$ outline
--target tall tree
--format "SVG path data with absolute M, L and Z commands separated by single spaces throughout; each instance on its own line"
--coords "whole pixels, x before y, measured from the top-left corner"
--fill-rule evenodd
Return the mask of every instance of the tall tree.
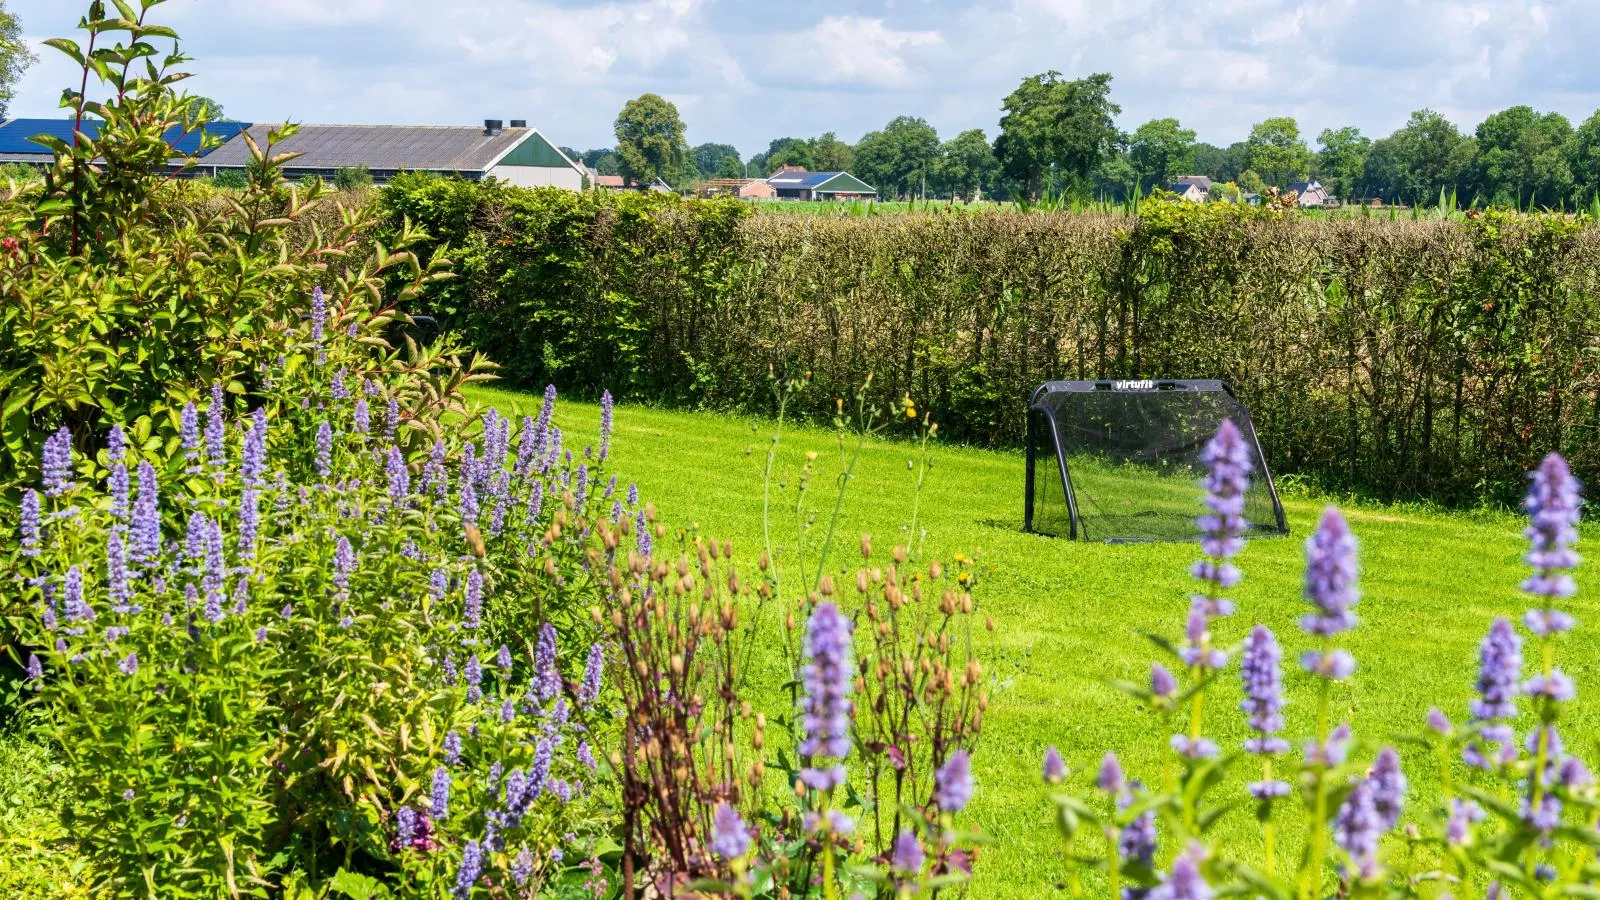
M 1574 178 L 1569 162 L 1574 135 L 1570 122 L 1561 114 L 1554 112 L 1540 114 L 1529 106 L 1519 105 L 1493 114 L 1477 127 L 1478 162 L 1477 169 L 1481 188 L 1488 199 L 1500 204 L 1532 204 L 1554 208 L 1571 200 Z
M 737 149 L 731 145 L 723 143 L 704 143 L 693 148 L 691 155 L 695 167 L 700 177 L 705 178 L 713 177 L 721 166 L 725 157 L 732 156 L 737 160 L 740 158 Z
M 1064 80 L 1059 72 L 1053 71 L 1025 78 L 1020 86 L 1004 100 L 1000 134 L 994 148 L 1005 175 L 1017 184 L 1023 195 L 1034 196 L 1051 187 L 1087 192 L 1091 173 L 1116 149 L 1120 136 L 1113 119 L 1122 110 L 1109 99 L 1111 75 L 1100 73 L 1075 81 Z
M 944 144 L 938 160 L 934 167 L 936 191 L 941 196 L 959 196 L 969 201 L 992 189 L 999 166 L 987 137 L 981 129 L 972 129 L 962 132 Z
M 1224 148 L 1205 143 L 1195 143 L 1193 150 L 1192 174 L 1200 174 L 1209 176 L 1215 181 L 1234 182 L 1247 167 L 1247 145 L 1241 141 Z
M 745 166 L 736 155 L 728 155 L 722 159 L 712 177 L 723 178 L 741 178 L 745 176 Z
M 685 128 L 675 105 L 656 94 L 647 93 L 628 102 L 615 120 L 615 130 L 620 174 L 641 184 L 657 179 L 670 182 L 679 176 L 688 156 L 684 134 Z
M 1569 166 L 1574 176 L 1579 202 L 1587 204 L 1600 197 L 1600 111 L 1596 111 L 1580 125 L 1575 134 L 1571 150 Z
M 850 171 L 853 161 L 853 148 L 847 143 L 837 138 L 834 132 L 829 131 L 811 141 L 812 161 L 817 171 Z
M 900 115 L 881 130 L 869 133 L 856 144 L 854 163 L 857 175 L 876 188 L 881 196 L 916 196 L 921 190 L 941 149 L 936 131 L 924 119 Z
M 1130 137 L 1128 143 L 1129 159 L 1140 180 L 1146 185 L 1165 186 L 1175 177 L 1186 173 L 1193 163 L 1196 131 L 1182 128 L 1177 118 L 1151 119 L 1138 127 Z
M 20 23 L 13 13 L 6 9 L 4 0 L 0 0 L 0 119 L 6 118 L 10 104 L 15 96 L 15 88 L 27 68 L 37 60 L 22 39 L 22 32 Z
M 1370 196 L 1412 204 L 1438 201 L 1442 192 L 1458 192 L 1467 188 L 1476 152 L 1476 141 L 1463 136 L 1453 123 L 1433 110 L 1423 109 L 1412 112 L 1405 126 L 1386 138 L 1374 142 L 1363 167 L 1362 192 Z
M 1365 160 L 1372 142 L 1360 133 L 1358 128 L 1350 126 L 1337 129 L 1324 129 L 1318 136 L 1319 150 L 1314 161 L 1313 175 L 1338 198 L 1353 199 L 1357 193 L 1362 179 Z
M 212 123 L 228 122 L 233 120 L 227 118 L 221 104 L 209 97 L 194 95 L 189 98 L 189 112 L 191 116 Z
M 1301 138 L 1298 125 L 1293 117 L 1271 117 L 1254 125 L 1247 141 L 1248 167 L 1260 175 L 1267 184 L 1284 188 L 1288 183 L 1306 178 L 1312 163 L 1311 153 Z

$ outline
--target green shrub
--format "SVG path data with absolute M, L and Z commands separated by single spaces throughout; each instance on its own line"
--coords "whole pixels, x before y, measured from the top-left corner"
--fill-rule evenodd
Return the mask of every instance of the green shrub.
M 398 181 L 381 199 L 393 228 L 409 216 L 460 253 L 462 279 L 429 288 L 426 303 L 448 323 L 471 333 L 524 385 L 552 379 L 586 392 L 607 384 L 656 401 L 771 411 L 769 372 L 810 373 L 820 387 L 800 411 L 822 421 L 870 373 L 879 403 L 912 394 L 937 411 L 948 435 L 986 445 L 1016 445 L 1025 436 L 1024 397 L 1040 382 L 1056 378 L 1225 378 L 1250 406 L 1273 466 L 1334 488 L 1462 503 L 1509 499 L 1543 448 L 1559 448 L 1586 479 L 1600 477 L 1600 307 L 1600 227 L 1570 216 L 1493 211 L 1450 219 L 1328 218 L 1268 207 L 1149 201 L 1133 216 L 1050 213 L 865 217 L 741 216 L 716 204 L 418 181 Z
M 369 168 L 363 165 L 351 167 L 345 167 L 337 170 L 334 177 L 334 186 L 341 191 L 354 191 L 373 186 L 373 178 Z
M 243 191 L 250 187 L 250 179 L 248 173 L 240 169 L 227 169 L 218 171 L 213 180 L 217 187 L 233 190 Z

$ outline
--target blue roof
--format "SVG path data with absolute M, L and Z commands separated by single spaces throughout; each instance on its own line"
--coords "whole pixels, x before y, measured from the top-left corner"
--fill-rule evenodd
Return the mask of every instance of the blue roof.
M 70 143 L 73 138 L 73 119 L 18 118 L 5 121 L 0 127 L 0 153 L 49 155 L 51 151 L 31 139 L 37 136 L 49 135 Z M 185 134 L 180 127 L 174 126 L 165 132 L 165 137 L 177 156 L 197 153 L 200 149 L 201 135 L 199 129 Z M 224 142 L 237 136 L 240 132 L 249 127 L 249 123 L 234 122 L 208 123 L 203 130 Z M 92 138 L 98 137 L 99 120 L 85 120 L 82 125 L 83 132 Z
M 817 187 L 843 173 L 839 172 L 818 172 L 809 174 L 801 183 L 801 187 L 813 188 Z

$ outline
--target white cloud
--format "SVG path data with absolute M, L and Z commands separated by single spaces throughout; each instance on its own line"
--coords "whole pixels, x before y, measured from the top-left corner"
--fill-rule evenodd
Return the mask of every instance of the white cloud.
M 801 84 L 856 86 L 880 88 L 908 88 L 918 85 L 911 57 L 920 49 L 937 47 L 945 42 L 937 30 L 898 31 L 887 27 L 883 19 L 852 16 L 827 16 L 817 24 L 803 31 L 775 36 L 772 42 L 773 58 L 765 71 Z

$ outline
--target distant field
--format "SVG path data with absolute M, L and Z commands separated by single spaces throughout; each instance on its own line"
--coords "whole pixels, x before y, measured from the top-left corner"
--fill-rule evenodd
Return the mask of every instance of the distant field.
M 1136 778 L 1160 773 L 1168 741 L 1155 719 L 1106 684 L 1107 678 L 1144 679 L 1156 652 L 1141 634 L 1180 635 L 1193 582 L 1187 572 L 1198 551 L 1193 543 L 1081 544 L 1022 532 L 1023 455 L 940 446 L 921 501 L 919 522 L 929 557 L 977 554 L 981 575 L 974 596 L 998 627 L 980 638 L 994 699 L 975 761 L 977 821 L 993 841 L 981 855 L 972 896 L 989 900 L 1038 900 L 1042 893 L 1066 896 L 1067 868 L 1038 769 L 1046 745 L 1057 745 L 1073 766 L 1073 790 L 1086 794 L 1100 755 L 1114 749 Z M 1345 509 L 1362 546 L 1361 623 L 1346 642 L 1360 664 L 1356 678 L 1334 690 L 1334 714 L 1351 722 L 1368 747 L 1418 730 L 1431 704 L 1459 718 L 1472 694 L 1478 644 L 1494 616 L 1518 616 L 1526 604 L 1516 590 L 1523 573 L 1521 520 L 1505 514 L 1448 515 L 1417 508 L 1359 504 Z M 761 468 L 773 425 L 763 420 L 623 406 L 616 411 L 615 469 L 658 506 L 665 524 L 733 540 L 738 558 L 753 563 L 761 541 Z M 1238 561 L 1246 578 L 1234 592 L 1240 612 L 1218 624 L 1221 641 L 1236 642 L 1258 621 L 1276 629 L 1291 661 L 1308 645 L 1294 624 L 1301 613 L 1302 544 L 1324 503 L 1290 496 L 1285 501 L 1292 536 L 1252 540 Z M 871 441 L 845 503 L 841 527 L 847 547 L 866 531 L 882 546 L 907 539 L 913 493 L 905 443 Z M 1582 652 L 1600 619 L 1592 575 L 1581 569 L 1573 610 L 1583 626 L 1562 659 L 1583 697 L 1600 680 L 1600 658 Z M 782 444 L 782 475 L 792 480 L 803 452 L 819 451 L 812 508 L 821 506 L 839 469 L 833 432 L 798 428 Z M 1223 680 L 1209 703 L 1208 730 L 1222 745 L 1236 748 L 1245 735 L 1236 670 Z M 1310 726 L 1312 687 L 1309 677 L 1286 664 L 1289 733 L 1301 736 Z M 594 439 L 597 410 L 591 405 L 562 402 L 555 417 L 573 446 Z M 1401 746 L 1414 794 L 1411 816 L 1429 813 L 1419 798 L 1436 793 L 1438 768 Z M 1600 735 L 1600 706 L 1578 704 L 1563 727 L 1570 747 L 1591 747 Z M 473 398 L 515 416 L 537 412 L 539 397 L 500 390 L 474 390 Z M 1242 848 L 1258 847 L 1259 831 L 1243 804 L 1223 819 L 1223 838 Z M 1223 794 L 1243 798 L 1243 782 L 1222 786 Z M 793 523 L 792 505 L 779 519 Z

